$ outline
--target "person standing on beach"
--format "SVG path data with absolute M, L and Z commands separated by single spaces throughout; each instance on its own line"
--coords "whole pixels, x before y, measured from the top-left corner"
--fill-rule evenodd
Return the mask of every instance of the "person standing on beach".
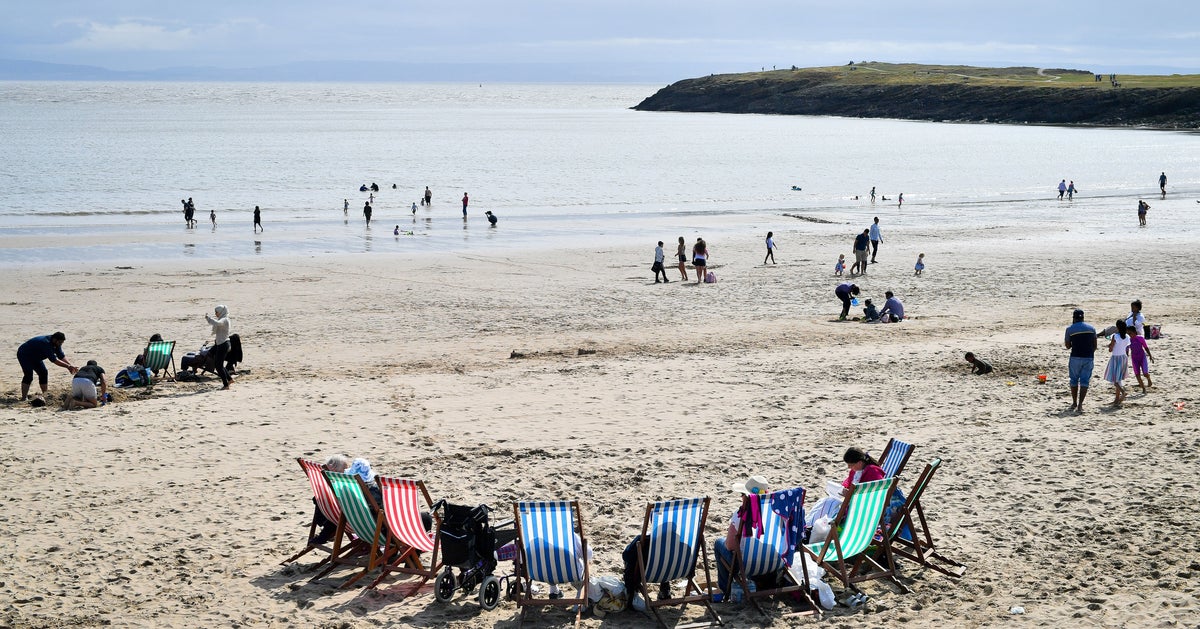
M 664 263 L 665 263 L 665 255 L 663 247 L 664 243 L 662 241 L 658 241 L 654 254 L 654 261 L 652 269 L 655 273 L 655 283 L 670 283 L 666 275 Z M 658 279 L 661 273 L 662 280 Z
M 209 349 L 210 358 L 216 366 L 217 373 L 223 384 L 222 390 L 228 389 L 232 383 L 232 379 L 229 375 L 225 365 L 227 355 L 231 347 L 230 336 L 230 324 L 227 307 L 223 305 L 217 305 L 214 309 L 215 318 L 205 313 L 205 320 L 211 325 L 214 336 L 214 344 Z
M 211 210 L 210 211 L 210 220 L 212 224 L 213 229 L 215 229 L 216 225 L 216 218 L 215 209 Z
M 898 207 L 902 207 L 904 199 L 904 193 L 900 193 L 898 196 Z
M 873 204 L 876 200 L 876 188 L 874 185 L 871 189 L 870 194 L 871 201 Z
M 18 347 L 17 358 L 23 372 L 20 401 L 25 401 L 35 372 L 38 376 L 39 384 L 44 399 L 48 389 L 48 374 L 44 361 L 49 360 L 54 364 L 67 369 L 73 376 L 78 370 L 66 358 L 61 348 L 66 338 L 65 334 L 61 332 L 31 338 Z
M 1061 183 L 1058 186 L 1058 199 L 1062 200 L 1067 190 L 1066 180 L 1065 179 L 1059 182 Z
M 869 230 L 869 236 L 872 249 L 870 263 L 876 263 L 876 256 L 879 245 L 882 241 L 882 238 L 879 226 L 879 218 L 874 216 L 874 221 Z
M 845 321 L 848 315 L 852 302 L 852 296 L 859 295 L 860 291 L 859 287 L 855 284 L 849 283 L 842 283 L 835 290 L 835 294 L 842 303 L 842 309 L 838 321 Z
M 1074 194 L 1077 192 L 1072 179 L 1072 181 L 1069 182 L 1067 190 L 1068 200 L 1072 202 Z
M 1127 396 L 1127 390 L 1124 385 L 1124 380 L 1127 378 L 1131 340 L 1125 320 L 1119 318 L 1116 322 L 1117 333 L 1112 336 L 1109 347 L 1110 357 L 1104 373 L 1104 380 L 1113 384 L 1115 389 L 1115 396 L 1111 406 L 1120 406 Z
M 687 260 L 685 238 L 681 235 L 678 239 L 677 254 L 678 264 L 678 268 L 681 274 L 682 281 L 687 281 L 688 277 L 686 271 L 686 262 Z
M 776 264 L 773 252 L 775 248 L 775 244 L 773 240 L 773 232 L 769 231 L 766 238 L 766 242 L 767 252 L 764 258 L 764 265 L 766 264 L 768 259 L 770 259 L 772 264 Z
M 693 263 L 697 277 L 697 283 L 701 283 L 705 280 L 707 265 L 708 253 L 705 241 L 702 238 L 698 238 L 692 249 Z
M 1139 200 L 1137 212 L 1139 222 L 1139 226 L 1143 227 L 1147 225 L 1146 218 L 1147 212 L 1150 207 L 1144 200 Z
M 365 218 L 366 224 L 368 228 L 371 221 L 372 213 L 372 209 L 371 204 L 368 202 L 364 204 L 363 213 Z
M 254 228 L 255 234 L 262 230 L 261 217 L 261 212 L 259 206 L 255 206 L 253 215 L 254 223 Z
M 855 262 L 852 266 L 850 271 L 851 275 L 860 274 L 866 274 L 866 269 L 868 262 L 868 253 L 870 241 L 869 234 L 869 229 L 864 229 L 862 233 L 856 236 L 853 243 L 853 250 L 855 257 Z
M 466 219 L 467 217 L 467 211 L 469 200 L 468 195 L 465 191 L 462 200 L 462 208 L 463 218 Z
M 417 212 L 417 203 L 415 202 L 413 203 L 412 204 L 411 211 L 414 216 Z
M 191 215 L 191 211 L 188 202 L 185 200 L 181 199 L 181 203 L 183 207 L 183 213 L 185 220 L 185 224 L 188 228 L 192 227 Z
M 1167 178 L 1165 171 L 1160 174 L 1159 181 L 1161 196 L 1162 199 L 1165 199 L 1165 187 L 1167 183 Z
M 1065 330 L 1064 343 L 1066 348 L 1070 349 L 1069 370 L 1069 378 L 1072 403 L 1070 409 L 1078 413 L 1083 413 L 1083 404 L 1086 397 L 1094 365 L 1094 355 L 1097 345 L 1096 328 L 1084 322 L 1084 311 L 1076 308 L 1073 312 L 1073 323 Z
M 424 195 L 424 205 L 431 205 L 432 192 L 428 186 L 426 185 Z
M 1147 386 L 1153 386 L 1149 372 L 1149 363 L 1154 360 L 1144 336 L 1135 328 L 1127 326 L 1130 337 L 1130 359 L 1138 384 L 1142 390 L 1143 394 L 1147 393 Z M 1145 376 L 1145 381 L 1143 384 L 1143 376 Z
M 348 199 L 344 199 L 344 205 L 343 207 L 345 216 L 348 216 L 348 208 L 349 206 Z

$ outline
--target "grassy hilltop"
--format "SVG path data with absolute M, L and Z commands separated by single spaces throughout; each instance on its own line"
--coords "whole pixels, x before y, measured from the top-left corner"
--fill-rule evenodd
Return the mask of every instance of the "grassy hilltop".
M 1022 67 L 994 68 L 877 63 L 873 62 L 842 66 L 780 70 L 711 76 L 678 81 L 636 105 L 639 110 L 818 115 L 984 122 L 1137 126 L 1188 129 L 1200 128 L 1200 75 L 1117 75 L 1115 86 L 1106 73 L 1098 83 L 1092 71 Z

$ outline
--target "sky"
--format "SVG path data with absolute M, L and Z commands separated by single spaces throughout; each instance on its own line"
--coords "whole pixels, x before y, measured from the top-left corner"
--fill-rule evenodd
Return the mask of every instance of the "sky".
M 1108 71 L 1200 73 L 1200 1 L 1174 0 L 1144 4 L 1106 0 L 885 1 L 625 0 L 337 0 L 0 0 L 0 59 L 89 65 L 124 71 L 200 66 L 233 69 L 313 62 L 346 61 L 423 64 L 554 64 L 561 80 L 572 81 L 572 66 L 702 74 L 776 67 L 842 65 L 852 60 L 993 66 L 1016 65 Z

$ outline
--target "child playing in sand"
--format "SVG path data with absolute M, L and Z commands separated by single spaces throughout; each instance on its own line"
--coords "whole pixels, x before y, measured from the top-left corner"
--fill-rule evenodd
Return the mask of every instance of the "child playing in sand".
M 877 322 L 879 318 L 879 314 L 877 309 L 870 298 L 865 300 L 864 317 L 866 322 Z
M 1131 361 L 1138 384 L 1141 388 L 1143 393 L 1147 392 L 1147 386 L 1153 386 L 1148 369 L 1153 358 L 1144 336 L 1140 335 L 1136 326 L 1128 326 L 1130 338 L 1130 347 Z M 1147 380 L 1143 383 L 1143 374 Z
M 983 375 L 993 372 L 992 366 L 986 362 L 978 358 L 971 352 L 965 352 L 965 360 L 973 366 L 972 374 Z
M 835 265 L 835 269 L 834 276 L 840 276 L 843 274 L 845 267 L 845 258 L 844 254 L 839 254 L 839 257 Z
M 915 271 L 914 276 L 920 276 L 925 267 L 923 260 L 925 253 L 920 253 L 914 267 Z

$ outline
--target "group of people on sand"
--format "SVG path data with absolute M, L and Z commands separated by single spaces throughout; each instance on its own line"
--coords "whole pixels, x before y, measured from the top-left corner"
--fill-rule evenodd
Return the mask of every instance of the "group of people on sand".
M 806 517 L 789 528 L 790 542 L 798 552 L 804 543 L 825 541 L 812 535 L 814 528 L 822 517 L 832 520 L 839 512 L 843 502 L 853 486 L 886 478 L 886 474 L 877 460 L 862 448 L 852 447 L 846 450 L 841 460 L 846 464 L 846 475 L 840 485 L 840 492 L 827 490 L 828 494 L 807 508 L 796 499 L 804 494 L 784 491 L 773 492 L 767 479 L 758 475 L 751 475 L 744 480 L 731 485 L 732 494 L 741 497 L 741 504 L 713 543 L 717 575 L 717 591 L 713 595 L 713 603 L 740 602 L 733 577 L 736 567 L 735 552 L 741 542 L 741 536 L 762 525 L 762 514 L 757 510 L 758 502 L 749 499 L 761 495 L 772 495 L 774 507 L 798 514 L 803 508 Z M 642 544 L 638 534 L 627 544 L 622 553 L 623 574 L 622 578 L 628 598 L 627 610 L 646 611 L 647 605 L 640 592 L 643 575 L 642 568 L 647 556 L 638 557 L 640 547 L 644 553 L 651 544 Z M 328 457 L 322 466 L 323 470 L 358 476 L 377 507 L 385 508 L 377 476 L 368 460 L 339 454 Z M 313 497 L 314 509 L 309 531 L 314 531 L 308 541 L 309 546 L 330 543 L 337 533 L 337 522 L 329 521 Z M 904 504 L 904 495 L 896 488 L 885 509 L 881 524 L 885 528 L 895 521 Z M 671 582 L 658 583 L 659 600 L 671 599 Z M 433 532 L 434 517 L 430 512 L 421 512 L 422 523 L 426 531 Z M 583 549 L 577 533 L 574 544 L 576 561 L 582 561 Z M 562 598 L 557 584 L 550 584 L 550 598 Z M 589 547 L 586 552 L 589 559 L 595 554 Z M 777 574 L 758 579 L 777 579 Z M 652 530 L 649 536 L 654 537 L 657 532 Z M 763 582 L 761 586 L 775 585 Z
M 92 408 L 103 405 L 109 399 L 106 372 L 95 360 L 88 360 L 83 367 L 77 367 L 68 360 L 62 348 L 67 336 L 63 332 L 58 331 L 51 334 L 36 336 L 22 343 L 17 350 L 17 358 L 23 374 L 21 385 L 20 402 L 29 399 L 29 391 L 36 373 L 42 397 L 35 397 L 30 403 L 37 407 L 45 406 L 49 376 L 45 360 L 65 369 L 72 375 L 71 391 L 67 398 L 66 405 L 67 410 L 77 407 Z M 212 329 L 214 344 L 208 349 L 210 360 L 216 360 L 216 371 L 222 382 L 222 389 L 228 389 L 232 383 L 232 379 L 226 367 L 226 357 L 230 349 L 230 323 L 227 306 L 219 305 L 214 308 L 213 315 L 205 314 L 205 319 Z M 151 340 L 162 340 L 156 334 Z M 141 364 L 142 356 L 134 364 Z
M 865 299 L 862 321 L 866 323 L 897 323 L 905 320 L 905 313 L 903 304 L 900 299 L 896 297 L 892 291 L 888 290 L 885 294 L 885 302 L 883 308 L 878 308 L 871 299 Z M 843 305 L 837 321 L 846 321 L 849 315 L 850 308 L 857 303 L 857 298 L 861 293 L 860 287 L 853 283 L 845 282 L 838 285 L 835 290 L 835 295 Z
M 691 249 L 691 259 L 697 283 L 712 283 L 716 281 L 716 275 L 709 271 L 710 251 L 708 245 L 702 237 L 698 237 Z M 665 254 L 663 241 L 658 241 L 654 254 L 654 262 L 651 269 L 655 274 L 655 283 L 669 283 L 665 269 Z M 689 281 L 687 270 L 688 254 L 686 242 L 684 236 L 679 236 L 677 246 L 678 269 L 681 275 L 681 281 Z M 769 232 L 768 238 L 770 242 L 771 235 Z
M 194 228 L 198 222 L 195 219 L 195 206 L 192 198 L 190 197 L 185 200 L 181 199 L 186 226 L 189 228 Z M 216 228 L 216 218 L 215 209 L 210 210 L 210 219 L 213 227 Z
M 1072 398 L 1071 411 L 1082 414 L 1094 367 L 1094 355 L 1100 344 L 1098 339 L 1103 338 L 1108 341 L 1109 358 L 1102 376 L 1103 381 L 1113 384 L 1114 398 L 1110 405 L 1118 408 L 1128 396 L 1128 387 L 1124 384 L 1131 366 L 1144 395 L 1153 384 L 1150 375 L 1150 364 L 1154 360 L 1146 339 L 1146 327 L 1140 299 L 1130 303 L 1130 313 L 1126 318 L 1116 320 L 1115 324 L 1097 332 L 1093 326 L 1085 322 L 1085 312 L 1081 309 L 1074 309 L 1072 323 L 1065 331 L 1064 346 L 1070 350 L 1069 369 L 1069 384 Z

